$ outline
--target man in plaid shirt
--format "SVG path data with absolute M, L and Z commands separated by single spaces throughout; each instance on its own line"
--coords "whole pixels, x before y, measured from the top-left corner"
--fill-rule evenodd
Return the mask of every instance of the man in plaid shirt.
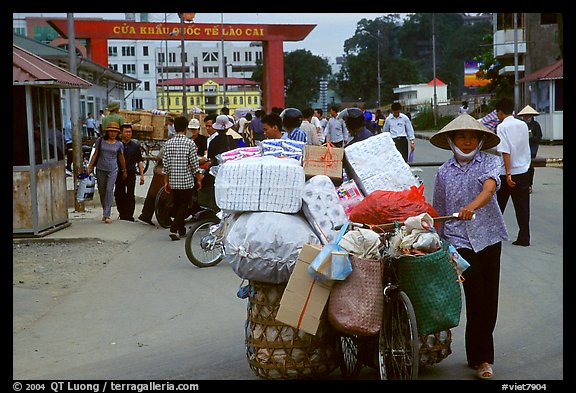
M 166 192 L 172 193 L 175 216 L 171 226 L 169 235 L 172 240 L 178 240 L 186 234 L 185 219 L 188 215 L 189 211 L 189 206 L 192 200 L 194 186 L 196 181 L 197 189 L 201 190 L 203 176 L 199 166 L 197 148 L 193 140 L 186 137 L 188 122 L 187 117 L 181 116 L 174 119 L 174 124 L 176 131 L 176 135 L 167 141 L 164 148 L 163 163 L 164 184 Z

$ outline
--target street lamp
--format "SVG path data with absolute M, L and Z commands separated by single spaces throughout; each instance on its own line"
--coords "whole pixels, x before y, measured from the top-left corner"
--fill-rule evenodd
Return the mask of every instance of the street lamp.
M 375 39 L 376 39 L 377 45 L 377 76 L 378 94 L 377 107 L 381 107 L 381 86 L 380 65 L 380 29 L 378 29 L 377 32 L 377 36 L 375 36 L 371 33 L 365 30 L 362 30 L 361 33 L 366 35 L 366 34 L 370 36 Z
M 223 105 L 227 107 L 227 103 L 226 90 L 227 89 L 226 82 L 226 64 L 225 60 L 224 43 L 224 30 L 223 17 L 223 13 L 221 13 L 221 46 L 222 62 L 223 68 L 222 66 L 223 88 Z

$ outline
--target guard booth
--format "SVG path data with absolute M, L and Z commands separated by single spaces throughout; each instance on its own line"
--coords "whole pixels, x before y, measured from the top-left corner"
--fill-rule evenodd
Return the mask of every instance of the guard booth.
M 71 73 L 13 44 L 13 97 L 12 101 L 13 213 L 13 237 L 36 237 L 43 236 L 70 225 L 68 219 L 65 162 L 65 145 L 62 131 L 61 106 L 61 89 L 86 88 L 92 84 Z

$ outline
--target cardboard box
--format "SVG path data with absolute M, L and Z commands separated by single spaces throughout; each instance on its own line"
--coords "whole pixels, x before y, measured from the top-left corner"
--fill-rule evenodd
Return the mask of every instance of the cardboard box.
M 332 283 L 323 283 L 314 279 L 308 272 L 308 268 L 310 264 L 321 250 L 321 246 L 315 245 L 305 244 L 300 253 L 281 299 L 280 304 L 276 318 L 277 321 L 301 330 L 312 335 L 316 334 L 322 315 L 330 294 Z
M 303 162 L 304 172 L 307 178 L 317 175 L 328 175 L 335 185 L 339 185 L 342 183 L 344 148 L 310 145 L 305 145 Z

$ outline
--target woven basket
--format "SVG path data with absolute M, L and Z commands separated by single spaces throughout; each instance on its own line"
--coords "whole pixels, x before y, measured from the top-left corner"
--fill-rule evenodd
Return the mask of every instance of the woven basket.
M 419 335 L 419 366 L 420 368 L 433 365 L 440 362 L 452 353 L 451 349 L 452 337 L 450 329 L 447 330 L 427 335 Z
M 365 259 L 352 255 L 350 258 L 352 266 L 352 272 L 345 280 L 335 282 L 331 292 L 328 304 L 328 319 L 331 325 L 339 331 L 350 335 L 367 336 L 378 334 L 382 324 L 384 299 L 383 292 L 382 273 L 383 265 L 379 259 Z
M 276 321 L 275 319 L 286 284 L 271 284 L 254 281 L 250 281 L 249 300 L 247 312 L 247 319 L 245 327 L 246 353 L 248 362 L 255 375 L 261 378 L 275 380 L 317 378 L 328 375 L 338 367 L 336 335 L 324 318 L 321 322 L 315 336 Z
M 447 244 L 443 243 L 442 248 L 435 252 L 423 255 L 413 256 L 403 256 L 399 258 L 398 263 L 399 283 L 410 299 L 414 307 L 417 321 L 418 332 L 425 335 L 438 332 L 455 327 L 459 324 L 462 303 L 461 294 L 461 288 L 458 282 L 458 275 L 452 263 Z

